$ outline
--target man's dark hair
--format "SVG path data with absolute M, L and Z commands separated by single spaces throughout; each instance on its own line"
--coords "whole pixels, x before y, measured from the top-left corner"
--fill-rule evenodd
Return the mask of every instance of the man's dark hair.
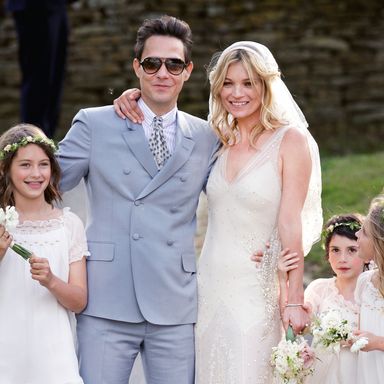
M 191 61 L 192 39 L 192 33 L 188 24 L 180 19 L 166 15 L 156 19 L 146 19 L 138 30 L 136 42 L 134 49 L 135 55 L 138 60 L 141 60 L 146 40 L 152 36 L 157 35 L 174 37 L 182 41 L 184 48 L 185 63 L 189 63 Z

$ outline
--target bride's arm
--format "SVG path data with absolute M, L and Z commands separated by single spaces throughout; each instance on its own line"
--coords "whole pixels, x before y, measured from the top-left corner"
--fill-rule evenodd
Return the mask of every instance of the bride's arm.
M 283 315 L 285 307 L 287 303 L 288 295 L 288 272 L 298 267 L 297 263 L 300 259 L 298 258 L 296 253 L 290 253 L 290 249 L 286 248 L 281 251 L 279 256 L 278 265 L 278 277 L 280 290 L 279 299 L 280 311 L 281 315 Z
M 297 254 L 298 259 L 297 263 L 297 267 L 289 272 L 288 276 L 289 286 L 288 284 L 287 303 L 283 315 L 283 324 L 286 329 L 290 323 L 295 333 L 299 333 L 310 321 L 308 314 L 302 306 L 304 298 L 303 276 L 304 268 L 304 258 L 302 242 L 302 230 L 301 213 L 305 200 L 309 184 L 311 168 L 311 160 L 306 137 L 303 133 L 295 129 L 290 129 L 286 133 L 282 142 L 280 152 L 280 163 L 282 179 L 282 194 L 278 220 L 279 233 L 283 248 L 288 248 Z
M 124 119 L 127 117 L 135 123 L 140 123 L 145 119 L 141 110 L 138 106 L 137 101 L 140 97 L 141 93 L 140 89 L 134 88 L 126 90 L 117 98 L 113 101 L 115 111 L 120 117 Z

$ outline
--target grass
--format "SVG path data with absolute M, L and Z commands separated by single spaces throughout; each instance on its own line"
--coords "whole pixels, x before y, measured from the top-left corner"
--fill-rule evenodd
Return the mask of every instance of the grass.
M 330 157 L 322 159 L 323 194 L 322 192 L 324 220 L 325 221 L 335 214 L 340 214 L 354 212 L 365 214 L 373 197 L 383 192 L 384 182 L 384 151 L 379 153 L 367 154 L 349 155 L 341 157 Z M 306 259 L 306 273 L 313 278 L 332 275 L 327 262 L 324 258 L 324 252 L 318 242 L 314 246 Z

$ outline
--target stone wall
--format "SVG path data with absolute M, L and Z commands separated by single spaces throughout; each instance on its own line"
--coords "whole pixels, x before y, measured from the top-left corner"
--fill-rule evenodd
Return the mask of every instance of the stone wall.
M 340 153 L 381 149 L 384 136 L 384 9 L 380 0 L 311 0 L 263 0 L 195 0 L 191 1 L 173 0 L 80 0 L 68 7 L 71 26 L 68 69 L 58 137 L 62 137 L 69 127 L 72 117 L 80 108 L 110 103 L 126 87 L 138 86 L 131 68 L 132 54 L 136 31 L 143 19 L 167 13 L 182 18 L 189 23 L 194 33 L 194 44 L 193 57 L 195 69 L 191 79 L 186 85 L 179 106 L 189 112 L 206 118 L 207 112 L 208 86 L 204 68 L 213 53 L 238 40 L 254 40 L 267 45 L 275 55 L 289 87 L 304 111 L 323 152 Z M 19 84 L 20 78 L 17 62 L 17 43 L 11 15 L 0 14 L 0 129 L 3 130 L 18 121 Z

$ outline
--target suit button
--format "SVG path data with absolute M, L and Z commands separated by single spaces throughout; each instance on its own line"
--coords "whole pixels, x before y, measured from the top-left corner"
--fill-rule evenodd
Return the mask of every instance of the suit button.
M 181 182 L 185 182 L 187 179 L 187 177 L 185 176 L 180 176 L 180 180 Z
M 135 206 L 140 206 L 141 205 L 141 201 L 139 200 L 135 200 L 134 203 Z
M 168 246 L 172 246 L 174 243 L 174 241 L 172 240 L 167 240 L 167 244 Z
M 170 210 L 171 213 L 176 213 L 178 211 L 177 207 L 171 207 Z
M 125 175 L 129 175 L 131 172 L 131 170 L 129 169 L 124 169 L 123 172 Z
M 138 233 L 134 233 L 132 236 L 132 237 L 134 240 L 138 240 L 140 237 Z

